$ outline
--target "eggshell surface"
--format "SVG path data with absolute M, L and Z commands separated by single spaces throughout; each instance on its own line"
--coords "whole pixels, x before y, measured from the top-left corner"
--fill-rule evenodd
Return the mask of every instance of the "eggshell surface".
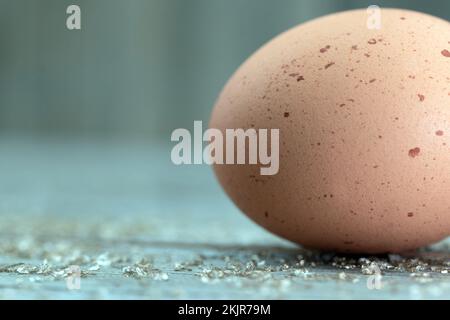
M 234 128 L 280 129 L 279 173 L 271 176 L 260 175 L 260 165 L 214 165 L 216 175 L 226 192 L 241 210 L 257 223 L 275 234 L 309 248 L 331 251 L 363 253 L 400 252 L 418 248 L 438 241 L 450 235 L 450 22 L 417 12 L 394 9 L 381 9 L 381 29 L 368 28 L 368 14 L 365 10 L 348 11 L 327 16 L 305 23 L 280 35 L 261 48 L 240 67 L 228 82 L 219 97 L 213 111 L 210 127 L 222 130 Z

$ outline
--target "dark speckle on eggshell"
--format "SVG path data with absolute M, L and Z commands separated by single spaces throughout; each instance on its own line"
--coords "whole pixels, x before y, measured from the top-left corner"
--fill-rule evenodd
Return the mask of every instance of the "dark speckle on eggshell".
M 417 147 L 416 148 L 410 149 L 408 153 L 408 154 L 411 158 L 415 158 L 415 157 L 419 156 L 419 155 L 421 151 L 421 149 Z

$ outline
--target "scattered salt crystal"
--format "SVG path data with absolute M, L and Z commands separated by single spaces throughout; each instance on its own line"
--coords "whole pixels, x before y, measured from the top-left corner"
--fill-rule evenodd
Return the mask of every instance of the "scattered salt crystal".
M 100 265 L 96 264 L 97 265 L 94 265 L 88 268 L 89 271 L 96 271 L 100 270 Z

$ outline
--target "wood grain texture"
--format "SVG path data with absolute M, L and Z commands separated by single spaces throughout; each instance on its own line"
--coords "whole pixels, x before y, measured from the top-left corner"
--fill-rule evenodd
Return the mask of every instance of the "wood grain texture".
M 309 252 L 272 236 L 249 221 L 224 196 L 207 166 L 175 167 L 170 163 L 170 150 L 156 143 L 134 143 L 13 139 L 0 139 L 0 299 L 107 299 L 111 298 L 128 299 L 327 299 L 331 298 L 346 299 L 397 299 L 450 299 L 450 256 L 448 242 L 405 256 L 359 257 Z M 68 267 L 76 265 L 81 269 L 80 290 L 68 290 L 67 283 L 73 275 Z M 366 281 L 374 279 L 376 267 L 381 270 L 381 290 L 369 290 Z

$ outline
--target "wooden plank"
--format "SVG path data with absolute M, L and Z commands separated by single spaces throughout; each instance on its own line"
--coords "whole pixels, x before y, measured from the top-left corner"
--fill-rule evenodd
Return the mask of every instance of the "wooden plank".
M 168 160 L 168 150 L 162 147 L 149 148 L 144 144 L 140 145 L 79 142 L 4 140 L 0 142 L 0 176 L 2 180 L 0 187 L 0 298 L 82 299 L 229 299 L 321 299 L 338 298 L 343 299 L 420 298 L 450 299 L 450 277 L 449 241 L 405 258 L 397 255 L 377 257 L 344 256 L 306 251 L 273 236 L 253 224 L 238 211 L 223 194 L 208 167 L 172 167 Z M 70 284 L 76 283 L 71 266 L 78 266 L 81 272 L 80 289 L 70 290 Z M 381 290 L 373 289 L 378 268 L 381 272 Z

